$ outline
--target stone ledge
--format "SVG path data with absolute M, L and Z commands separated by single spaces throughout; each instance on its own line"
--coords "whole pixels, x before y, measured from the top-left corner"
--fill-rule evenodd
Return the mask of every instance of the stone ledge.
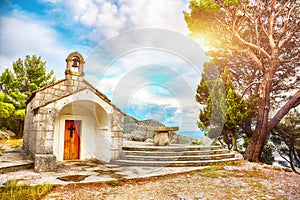
M 178 131 L 179 129 L 179 127 L 168 127 L 162 126 L 159 126 L 155 127 L 147 127 L 147 129 L 145 130 L 150 131 Z
M 28 169 L 29 169 L 33 168 L 33 162 L 31 161 L 23 161 L 23 162 L 16 164 L 15 163 L 7 166 L 1 167 L 0 168 L 0 174 L 2 174 L 12 172 Z

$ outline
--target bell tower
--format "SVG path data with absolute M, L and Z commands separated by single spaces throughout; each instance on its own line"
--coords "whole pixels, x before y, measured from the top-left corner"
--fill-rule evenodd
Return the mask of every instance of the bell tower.
M 66 59 L 66 68 L 65 72 L 66 78 L 70 77 L 71 76 L 77 76 L 82 77 L 84 76 L 83 67 L 85 62 L 82 56 L 82 55 L 77 52 L 74 52 L 70 54 L 69 55 Z

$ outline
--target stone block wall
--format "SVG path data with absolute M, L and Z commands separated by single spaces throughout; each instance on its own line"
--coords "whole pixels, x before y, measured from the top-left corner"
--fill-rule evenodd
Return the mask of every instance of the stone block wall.
M 53 107 L 51 108 L 45 107 L 50 103 L 54 102 L 60 98 L 71 95 L 75 91 L 87 88 L 84 83 L 82 77 L 76 76 L 72 76 L 57 82 L 57 83 L 48 86 L 36 91 L 28 102 L 26 110 L 26 115 L 24 127 L 24 134 L 23 149 L 29 153 L 33 158 L 35 162 L 35 171 L 54 171 L 56 167 L 56 159 L 53 153 L 54 135 L 54 130 L 55 118 L 58 111 Z M 48 159 L 49 162 L 45 161 Z
M 122 153 L 123 142 L 124 124 L 124 115 L 121 111 L 117 110 L 114 110 L 114 111 L 111 118 L 111 130 L 112 134 L 111 138 L 111 159 L 114 160 L 118 159 L 121 157 Z
M 108 103 L 114 108 L 113 113 L 109 114 L 111 134 L 111 142 L 110 146 L 111 152 L 111 159 L 117 159 L 121 156 L 124 127 L 124 114 L 114 106 L 110 104 L 110 101 L 107 97 L 94 88 L 80 76 L 66 75 L 66 79 L 61 80 L 56 83 L 43 88 L 36 91 L 28 102 L 27 104 L 24 128 L 24 132 L 23 149 L 31 155 L 34 160 L 36 171 L 54 171 L 56 168 L 56 158 L 53 153 L 55 121 L 59 111 L 54 107 L 63 107 L 64 105 L 59 106 L 55 103 L 61 99 L 88 88 L 100 97 L 104 101 Z

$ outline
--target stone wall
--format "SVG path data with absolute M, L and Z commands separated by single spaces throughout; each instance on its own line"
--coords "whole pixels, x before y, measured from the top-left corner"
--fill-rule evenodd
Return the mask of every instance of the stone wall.
M 111 139 L 112 137 L 111 144 L 111 159 L 114 160 L 115 160 L 121 157 L 123 144 L 124 123 L 124 114 L 118 110 L 114 110 L 113 115 L 111 119 L 111 130 L 112 134 Z
M 53 152 L 54 134 L 54 130 L 55 118 L 58 111 L 53 108 L 46 108 L 45 106 L 63 97 L 71 95 L 74 91 L 81 90 L 87 88 L 82 78 L 78 76 L 71 76 L 66 79 L 61 80 L 56 83 L 43 88 L 36 91 L 27 102 L 26 115 L 24 126 L 24 137 L 23 146 L 24 150 L 28 152 L 32 156 L 35 161 L 35 171 L 54 171 L 56 167 L 56 158 Z
M 61 80 L 53 84 L 36 91 L 27 102 L 26 114 L 24 126 L 24 132 L 23 149 L 29 153 L 33 158 L 35 162 L 35 171 L 55 171 L 56 167 L 56 158 L 53 152 L 54 140 L 55 119 L 58 115 L 60 110 L 56 108 L 62 108 L 65 104 L 66 102 L 60 100 L 74 94 L 87 89 L 92 91 L 112 108 L 113 111 L 110 117 L 111 119 L 111 126 L 108 131 L 111 131 L 111 145 L 112 157 L 116 159 L 120 156 L 122 147 L 122 142 L 124 127 L 123 128 L 124 120 L 124 114 L 114 106 L 110 104 L 110 100 L 103 94 L 94 88 L 80 76 L 66 75 L 66 79 Z M 57 105 L 59 101 L 63 105 Z

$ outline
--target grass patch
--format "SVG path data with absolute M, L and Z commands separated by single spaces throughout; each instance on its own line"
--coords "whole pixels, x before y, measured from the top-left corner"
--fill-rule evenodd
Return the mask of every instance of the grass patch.
M 282 168 L 278 166 L 274 166 L 273 169 L 279 171 L 283 171 L 283 169 Z
M 217 163 L 216 166 L 222 166 L 220 167 L 229 166 L 242 166 L 242 161 L 229 161 L 225 162 Z
M 223 177 L 223 178 L 228 177 L 226 174 L 226 173 L 221 172 L 222 168 L 222 166 L 214 165 L 203 169 L 199 169 L 198 171 L 202 177 L 203 176 L 212 178 L 216 178 Z
M 199 168 L 198 172 L 201 176 L 213 178 L 222 178 L 233 177 L 238 178 L 245 177 L 254 178 L 252 177 L 266 179 L 269 178 L 263 173 L 257 170 L 252 171 L 242 170 L 236 170 L 228 171 L 223 169 L 224 166 L 233 166 L 231 165 L 238 166 L 242 164 L 239 162 L 225 162 L 227 163 L 222 163 L 210 166 L 206 168 L 200 169 Z
M 2 140 L 2 143 L 9 145 L 11 148 L 20 148 L 22 147 L 23 139 L 9 139 L 5 140 Z
M 40 199 L 53 189 L 55 187 L 52 185 L 48 184 L 33 186 L 22 185 L 18 185 L 15 183 L 10 183 L 4 187 L 0 188 L 0 199 L 3 200 L 26 200 L 31 199 L 35 200 L 36 199 Z
M 255 178 L 268 179 L 269 177 L 263 173 L 259 171 L 242 171 L 242 173 L 243 173 L 245 177 Z
M 210 166 L 206 168 L 198 170 L 201 172 L 213 172 L 218 171 L 223 169 L 223 167 L 222 166 L 215 165 L 211 166 Z
M 198 145 L 199 146 L 204 145 L 204 143 L 200 141 L 192 141 L 192 145 Z
M 201 176 L 203 176 L 211 178 L 227 178 L 228 176 L 228 174 L 220 172 L 208 172 L 206 173 L 201 173 Z
M 106 183 L 111 186 L 122 186 L 122 185 L 121 181 L 117 180 L 109 180 L 111 181 L 107 181 Z

